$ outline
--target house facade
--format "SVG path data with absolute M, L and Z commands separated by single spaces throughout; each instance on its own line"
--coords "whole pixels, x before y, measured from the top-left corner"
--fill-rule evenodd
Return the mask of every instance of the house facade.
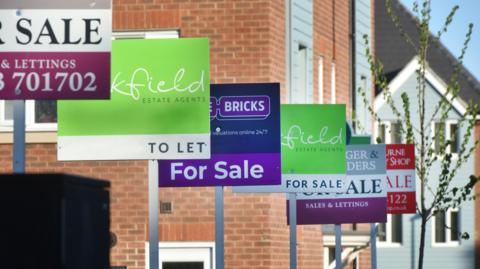
M 352 116 L 353 90 L 361 79 L 352 68 L 365 60 L 353 62 L 354 55 L 362 50 L 360 45 L 351 50 L 363 33 L 371 31 L 372 8 L 370 0 L 354 1 L 324 1 L 302 0 L 273 1 L 265 0 L 206 0 L 202 1 L 188 0 L 113 0 L 113 30 L 115 38 L 162 38 L 207 37 L 210 41 L 211 83 L 280 82 L 282 103 L 347 103 L 347 115 Z M 27 101 L 26 154 L 26 173 L 60 172 L 110 180 L 111 232 L 114 239 L 111 251 L 111 264 L 120 268 L 137 269 L 148 267 L 148 161 L 85 161 L 57 162 L 56 141 L 56 103 L 51 101 Z M 225 268 L 289 268 L 289 239 L 284 194 L 233 194 L 230 188 L 225 188 Z M 213 188 L 161 188 L 159 192 L 159 242 L 161 262 L 198 262 L 206 268 L 214 267 L 215 229 Z M 326 240 L 321 226 L 298 226 L 298 268 L 331 267 L 331 240 Z M 0 100 L 0 168 L 2 172 L 12 173 L 12 103 Z M 353 268 L 368 268 L 369 260 L 368 251 L 363 251 L 363 255 L 354 262 Z M 358 230 L 356 225 L 345 225 L 346 230 Z M 357 33 L 355 41 L 351 39 L 352 28 Z M 353 18 L 361 18 L 360 23 Z
M 425 268 L 474 268 L 474 240 L 462 240 L 459 234 L 465 232 L 475 235 L 474 208 L 474 203 L 470 201 L 465 203 L 459 208 L 449 210 L 435 215 L 428 224 L 426 231 Z M 415 268 L 417 263 L 421 220 L 417 214 L 404 214 L 402 215 L 390 215 L 386 224 L 380 225 L 380 233 L 378 247 L 378 268 Z M 465 124 L 461 125 L 460 123 L 466 108 L 462 102 L 451 104 L 455 107 L 449 114 L 445 124 L 440 123 L 440 117 L 434 118 L 430 124 L 431 128 L 429 134 L 433 150 L 437 150 L 440 143 L 440 131 L 447 137 L 456 141 L 450 149 L 454 161 L 458 158 L 459 146 L 467 130 Z M 387 143 L 406 143 L 398 132 L 401 124 L 380 93 L 375 102 L 375 111 L 383 120 L 376 126 L 377 136 Z M 391 81 L 389 85 L 392 97 L 397 107 L 401 107 L 401 94 L 406 92 L 411 101 L 416 99 L 417 91 L 417 78 L 416 71 L 418 67 L 417 59 L 413 58 L 411 62 Z M 436 105 L 441 99 L 446 89 L 445 83 L 429 68 L 426 73 L 428 85 L 425 93 L 426 107 L 426 115 L 432 115 Z M 452 182 L 452 186 L 464 186 L 468 181 L 470 175 L 474 173 L 474 160 L 472 156 L 462 167 L 458 172 Z M 439 176 L 442 169 L 438 161 L 431 168 L 428 185 L 433 190 L 437 189 Z M 412 117 L 412 126 L 419 126 L 418 117 Z M 467 146 L 471 147 L 474 143 L 474 137 L 470 136 Z M 427 190 L 427 204 L 432 201 L 433 197 Z M 417 201 L 419 201 L 420 184 L 417 180 Z M 412 113 L 416 110 L 414 100 L 411 108 Z
M 475 254 L 478 243 L 478 221 L 474 201 L 467 201 L 459 208 L 438 212 L 427 225 L 424 268 L 475 268 Z M 414 126 L 419 126 L 417 100 L 417 72 L 419 65 L 412 47 L 405 41 L 387 13 L 384 0 L 376 0 L 375 5 L 375 55 L 383 64 L 385 75 L 396 106 L 403 112 L 401 94 L 405 92 L 409 97 L 411 105 L 410 109 Z M 380 268 L 416 268 L 418 261 L 418 253 L 420 229 L 420 220 L 418 215 L 407 214 L 403 215 L 389 215 L 387 224 L 379 224 L 378 264 Z M 478 104 L 480 100 L 480 83 L 461 65 L 458 80 L 461 89 L 457 98 L 449 103 L 452 108 L 445 122 L 440 122 L 440 117 L 434 117 L 429 124 L 429 135 L 433 151 L 436 152 L 442 142 L 440 133 L 444 134 L 446 139 L 454 141 L 453 145 L 448 149 L 455 161 L 467 127 L 461 124 L 468 102 L 472 101 Z M 426 75 L 427 83 L 425 101 L 426 115 L 431 115 L 439 101 L 446 96 L 447 83 L 452 75 L 457 61 L 442 44 L 435 44 L 429 47 Z M 374 126 L 375 135 L 387 143 L 405 143 L 399 131 L 401 124 L 390 108 L 385 102 L 381 93 L 381 89 L 377 89 L 377 96 L 374 103 L 374 109 L 382 121 Z M 418 44 L 419 37 L 416 18 L 398 1 L 392 1 L 392 9 L 398 17 L 401 27 L 414 43 Z M 452 186 L 464 186 L 469 180 L 469 175 L 478 174 L 478 157 L 471 156 L 463 165 L 452 182 Z M 434 191 L 438 185 L 438 176 L 441 169 L 438 162 L 432 166 L 428 184 Z M 468 138 L 468 146 L 472 146 L 479 133 L 478 123 L 474 134 Z M 459 235 L 465 232 L 471 236 L 469 240 L 461 239 Z M 432 194 L 427 190 L 427 202 L 432 200 Z M 417 196 L 420 189 L 417 181 Z

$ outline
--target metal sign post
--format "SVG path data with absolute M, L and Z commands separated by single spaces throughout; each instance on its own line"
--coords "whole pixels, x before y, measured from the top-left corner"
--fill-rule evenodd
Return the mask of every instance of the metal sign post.
M 155 160 L 148 160 L 148 174 L 149 182 L 148 187 L 149 193 L 148 197 L 149 209 L 149 269 L 158 269 L 159 265 L 158 232 L 158 193 L 159 190 L 158 185 L 158 162 Z
M 223 186 L 216 186 L 215 189 L 215 268 L 220 269 L 224 269 L 224 191 Z
M 25 173 L 25 100 L 17 100 L 13 102 L 14 129 L 13 146 L 13 173 Z
M 377 226 L 375 223 L 371 223 L 370 225 L 371 231 L 370 236 L 371 234 L 371 240 L 370 238 L 371 244 L 371 269 L 376 269 L 377 267 L 377 251 L 376 242 Z
M 336 269 L 342 269 L 342 260 L 341 256 L 342 252 L 341 239 L 341 225 L 339 224 L 335 224 L 335 253 Z
M 297 245 L 296 224 L 296 193 L 289 193 L 289 213 L 290 227 L 289 225 L 290 231 L 290 269 L 296 269 L 297 267 Z

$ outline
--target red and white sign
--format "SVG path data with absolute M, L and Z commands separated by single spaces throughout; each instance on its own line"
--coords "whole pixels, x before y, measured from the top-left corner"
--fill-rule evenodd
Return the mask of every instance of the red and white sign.
M 387 212 L 391 214 L 401 214 L 416 213 L 416 196 L 415 191 L 416 187 L 415 176 L 415 148 L 413 144 L 391 144 L 386 146 L 387 170 Z
M 110 99 L 110 70 L 111 38 L 112 25 L 110 1 L 100 0 L 98 5 L 93 4 L 86 1 L 53 1 L 27 2 L 23 0 L 2 0 L 0 7 L 0 99 Z

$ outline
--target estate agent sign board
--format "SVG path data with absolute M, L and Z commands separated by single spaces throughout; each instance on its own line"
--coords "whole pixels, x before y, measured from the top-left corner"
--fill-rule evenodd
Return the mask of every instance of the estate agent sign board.
M 98 0 L 93 2 L 85 0 L 68 1 L 52 0 L 2 0 L 0 4 L 0 99 L 108 99 L 110 95 L 110 71 L 112 18 L 111 5 L 111 0 Z
M 280 88 L 278 83 L 270 83 L 266 84 L 225 84 L 211 85 L 210 111 L 211 123 L 211 159 L 205 160 L 159 160 L 159 187 L 166 187 L 233 186 L 252 185 L 277 185 L 281 184 L 280 141 Z
M 401 214 L 416 213 L 416 195 L 415 190 L 416 186 L 415 175 L 415 148 L 413 144 L 391 144 L 387 146 L 387 181 L 388 203 L 388 213 L 393 214 Z
M 347 145 L 346 157 L 347 161 L 347 174 L 346 183 L 342 192 L 334 193 L 307 193 L 297 194 L 297 224 L 326 224 L 359 223 L 386 222 L 387 212 L 386 171 L 385 145 Z
M 345 127 L 345 105 L 281 105 L 281 139 L 282 173 L 282 185 L 276 186 L 234 187 L 234 192 L 336 192 L 343 189 L 346 168 L 345 151 L 346 132 Z
M 210 157 L 209 78 L 209 48 L 207 39 L 169 39 L 157 40 L 150 39 L 146 40 L 122 40 L 112 41 L 112 67 L 111 100 L 79 101 L 59 101 L 58 106 L 58 160 L 119 160 L 142 159 L 198 159 Z

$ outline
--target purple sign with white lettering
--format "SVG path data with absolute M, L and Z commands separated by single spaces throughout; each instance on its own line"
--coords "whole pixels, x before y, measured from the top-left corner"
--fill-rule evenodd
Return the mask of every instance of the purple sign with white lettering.
M 332 194 L 322 193 L 297 194 L 297 224 L 301 225 L 314 224 L 368 223 L 379 222 L 386 222 L 387 211 L 386 186 L 386 152 L 385 145 L 347 145 L 346 151 L 347 169 L 347 176 L 341 193 Z
M 87 1 L 23 1 L 3 0 L 0 5 L 0 26 L 2 34 L 0 40 L 0 100 L 29 100 L 92 99 L 110 99 L 111 53 L 111 44 L 112 20 L 111 1 L 93 1 L 94 5 Z
M 264 185 L 274 185 L 279 184 L 275 177 L 278 177 L 276 169 L 270 169 L 277 167 L 280 162 L 280 155 L 273 153 L 260 153 L 256 154 L 214 154 L 210 160 L 188 160 L 166 161 L 160 161 L 159 166 L 160 176 L 168 178 L 161 178 L 160 183 L 160 187 L 190 187 L 213 186 L 223 185 L 225 180 L 231 186 L 258 185 L 260 181 Z
M 362 198 L 336 199 L 338 198 L 329 199 L 297 200 L 297 225 L 322 224 L 362 223 L 386 222 L 386 210 L 387 202 L 386 198 L 378 197 L 373 198 Z
M 219 116 L 222 118 L 260 117 L 265 118 L 270 114 L 270 98 L 267 96 L 224 96 L 220 98 L 220 107 Z
M 266 84 L 227 84 L 211 85 L 210 111 L 211 123 L 211 159 L 205 160 L 159 160 L 159 187 L 166 187 L 234 186 L 273 185 L 281 184 L 280 126 L 280 91 L 278 83 L 268 83 Z

